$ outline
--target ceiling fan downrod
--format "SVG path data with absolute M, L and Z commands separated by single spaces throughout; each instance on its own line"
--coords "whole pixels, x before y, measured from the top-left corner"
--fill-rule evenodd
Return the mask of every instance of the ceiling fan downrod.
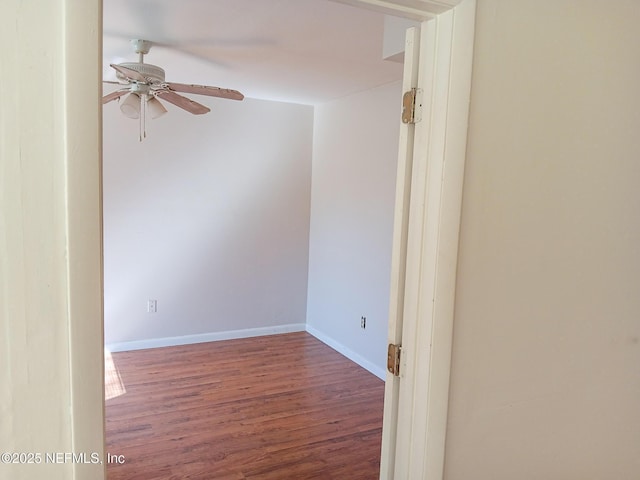
M 134 52 L 138 54 L 139 63 L 144 63 L 143 61 L 144 55 L 148 54 L 152 45 L 151 41 L 140 39 L 134 39 L 130 41 L 130 42 L 134 50 Z

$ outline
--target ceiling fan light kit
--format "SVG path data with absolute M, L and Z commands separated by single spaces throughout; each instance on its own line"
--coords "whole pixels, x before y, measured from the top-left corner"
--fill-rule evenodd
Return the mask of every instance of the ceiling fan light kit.
M 147 104 L 146 104 L 150 115 L 152 119 L 158 118 L 168 112 L 166 109 L 158 99 L 154 97 L 148 99 Z
M 102 103 L 105 104 L 126 95 L 120 106 L 122 113 L 129 118 L 140 119 L 140 141 L 146 137 L 146 111 L 154 120 L 168 111 L 157 98 L 161 98 L 193 114 L 199 115 L 209 112 L 209 108 L 176 92 L 204 95 L 235 100 L 243 100 L 244 96 L 239 91 L 209 86 L 174 83 L 165 81 L 165 71 L 160 67 L 143 62 L 144 55 L 148 53 L 152 45 L 151 41 L 135 39 L 131 41 L 134 50 L 139 56 L 139 61 L 110 65 L 116 72 L 118 83 L 124 86 L 120 89 L 103 96 Z
M 141 110 L 140 105 L 141 100 L 139 96 L 133 93 L 129 93 L 124 100 L 120 105 L 120 109 L 125 116 L 132 119 L 139 119 Z

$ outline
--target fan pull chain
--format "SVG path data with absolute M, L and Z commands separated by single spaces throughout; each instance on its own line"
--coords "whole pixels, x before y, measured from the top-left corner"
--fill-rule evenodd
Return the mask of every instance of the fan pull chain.
M 139 127 L 139 142 L 142 142 L 145 137 L 146 139 L 146 94 L 140 94 L 140 104 Z
M 139 125 L 139 142 L 142 142 L 143 120 L 144 121 L 143 107 L 144 103 L 142 95 L 139 95 L 140 99 L 140 104 Z
M 143 124 L 142 122 L 143 130 L 143 138 L 146 138 L 146 106 L 148 97 L 147 94 L 145 94 L 141 96 L 141 104 L 142 102 L 141 109 L 141 115 L 143 119 Z

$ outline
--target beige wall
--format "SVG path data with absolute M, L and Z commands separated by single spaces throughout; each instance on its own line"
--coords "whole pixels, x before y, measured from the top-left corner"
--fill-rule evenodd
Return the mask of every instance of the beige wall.
M 478 0 L 469 138 L 460 244 L 446 466 L 446 480 L 637 479 L 640 472 L 640 84 L 640 1 Z
M 26 2 L 18 0 L 2 0 L 0 10 L 0 452 L 34 454 L 15 458 L 20 464 L 0 463 L 0 478 L 39 480 L 102 479 L 104 466 L 52 462 L 66 457 L 46 457 L 54 453 L 103 454 L 102 396 L 99 187 L 99 93 L 96 88 L 99 72 L 99 1 L 61 0 L 54 2 Z

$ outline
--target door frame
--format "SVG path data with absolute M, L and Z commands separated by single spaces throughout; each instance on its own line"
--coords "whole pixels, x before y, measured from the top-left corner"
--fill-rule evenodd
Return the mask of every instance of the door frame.
M 407 230 L 393 237 L 406 238 L 406 254 L 395 273 L 403 278 L 392 279 L 391 305 L 401 301 L 400 317 L 390 317 L 390 332 L 399 326 L 404 333 L 400 388 L 405 390 L 396 404 L 397 424 L 386 410 L 381 478 L 442 480 L 450 366 L 457 252 L 469 106 L 476 0 L 335 0 L 353 5 L 423 22 L 421 29 L 428 31 L 434 43 L 421 42 L 419 87 L 425 92 L 424 99 L 432 105 L 416 132 L 408 223 L 398 223 Z M 101 0 L 64 0 L 66 24 L 64 32 L 65 40 L 65 130 L 67 219 L 66 223 L 69 269 L 68 287 L 72 441 L 77 451 L 105 451 L 103 398 L 104 392 L 102 288 L 101 121 Z M 74 465 L 74 479 L 105 477 L 105 467 Z M 75 78 L 86 78 L 90 71 L 91 76 L 80 91 Z M 398 382 L 388 377 L 387 386 Z M 397 445 L 388 443 L 397 436 Z
M 419 35 L 410 31 L 407 36 L 407 52 L 414 52 L 413 58 L 405 64 L 403 88 L 417 87 L 421 92 L 422 116 L 415 126 L 401 126 L 398 167 L 389 321 L 389 343 L 402 344 L 400 378 L 387 372 L 380 476 L 381 480 L 442 480 L 444 471 L 458 247 L 469 112 L 476 9 L 476 0 L 451 0 L 410 2 L 406 0 L 337 0 L 356 6 L 421 21 Z M 409 48 L 419 42 L 418 49 Z
M 101 455 L 102 463 L 72 462 L 73 480 L 106 479 L 106 454 L 104 392 L 104 360 L 102 210 L 102 0 L 63 0 L 64 30 L 64 56 L 63 60 L 64 78 L 60 89 L 64 99 L 64 148 L 66 163 L 65 179 L 67 263 L 67 295 L 69 348 L 71 452 L 95 452 Z
M 385 478 L 442 480 L 444 474 L 446 433 L 447 423 L 458 248 L 470 98 L 475 18 L 475 0 L 465 0 L 454 8 L 422 23 L 418 88 L 423 90 L 423 117 L 415 132 L 406 262 L 405 291 L 397 293 L 404 298 L 402 337 L 402 355 L 394 474 Z

